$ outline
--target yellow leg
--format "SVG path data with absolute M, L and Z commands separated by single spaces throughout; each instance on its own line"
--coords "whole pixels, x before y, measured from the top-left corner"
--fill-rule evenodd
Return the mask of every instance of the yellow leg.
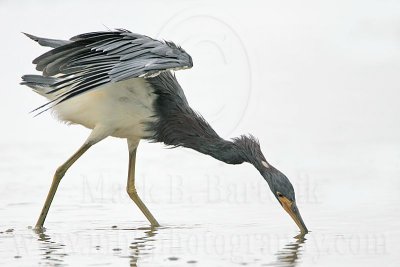
M 135 148 L 129 150 L 129 168 L 128 175 L 127 190 L 128 194 L 130 197 L 139 208 L 146 217 L 153 227 L 154 226 L 159 226 L 159 224 L 157 221 L 142 201 L 139 197 L 136 191 L 135 184 L 135 171 L 136 153 L 137 149 L 135 146 Z
M 74 154 L 63 164 L 58 168 L 57 169 L 54 175 L 52 183 L 45 202 L 35 227 L 38 230 L 42 228 L 49 210 L 50 206 L 52 202 L 60 182 L 63 177 L 68 169 L 73 165 L 76 160 L 80 158 L 92 145 L 93 144 L 88 144 L 86 143 Z

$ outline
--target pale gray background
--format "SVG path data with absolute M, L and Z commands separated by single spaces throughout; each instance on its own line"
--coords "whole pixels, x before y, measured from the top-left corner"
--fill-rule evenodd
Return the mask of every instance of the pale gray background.
M 31 60 L 46 50 L 23 36 L 21 31 L 53 38 L 68 38 L 82 32 L 119 28 L 178 42 L 193 56 L 194 68 L 176 73 L 192 106 L 203 114 L 221 135 L 227 138 L 250 132 L 258 137 L 269 161 L 284 172 L 294 184 L 304 220 L 312 231 L 296 254 L 299 266 L 356 266 L 398 266 L 400 165 L 399 75 L 400 71 L 400 1 L 146 1 L 0 1 L 1 42 L 0 49 L 2 81 L 0 92 L 0 233 L 10 228 L 14 231 L 0 234 L 0 263 L 10 265 L 53 264 L 109 264 L 128 265 L 135 261 L 141 266 L 221 266 L 278 264 L 280 252 L 289 248 L 297 229 L 272 196 L 259 174 L 250 165 L 230 166 L 186 149 L 165 150 L 161 144 L 142 143 L 139 151 L 137 172 L 139 192 L 164 228 L 154 236 L 148 254 L 132 252 L 130 246 L 137 231 L 108 231 L 112 225 L 128 229 L 147 225 L 145 219 L 129 200 L 125 190 L 127 166 L 127 151 L 125 141 L 110 138 L 97 145 L 73 167 L 62 182 L 47 221 L 49 239 L 63 245 L 61 252 L 38 239 L 27 227 L 35 222 L 56 167 L 79 147 L 89 132 L 80 126 L 67 126 L 56 122 L 49 112 L 33 119 L 29 111 L 44 103 L 44 99 L 19 84 L 21 74 L 34 73 Z M 56 259 L 46 259 L 47 251 Z M 95 244 L 103 248 L 96 251 Z

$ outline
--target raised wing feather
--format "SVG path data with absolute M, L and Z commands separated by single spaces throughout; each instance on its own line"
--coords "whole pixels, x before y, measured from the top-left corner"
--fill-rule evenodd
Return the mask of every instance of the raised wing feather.
M 36 69 L 43 72 L 43 76 L 54 76 L 58 78 L 57 82 L 48 86 L 52 88 L 48 93 L 53 93 L 62 92 L 52 101 L 38 108 L 39 109 L 44 107 L 51 103 L 55 105 L 73 97 L 110 82 L 117 82 L 128 79 L 142 77 L 153 77 L 164 71 L 174 70 L 193 67 L 192 58 L 183 49 L 171 42 L 159 41 L 143 35 L 132 33 L 126 30 L 117 30 L 115 31 L 94 32 L 78 35 L 73 37 L 63 45 L 57 47 L 40 56 L 32 62 L 36 65 Z M 67 91 L 61 89 L 69 87 Z

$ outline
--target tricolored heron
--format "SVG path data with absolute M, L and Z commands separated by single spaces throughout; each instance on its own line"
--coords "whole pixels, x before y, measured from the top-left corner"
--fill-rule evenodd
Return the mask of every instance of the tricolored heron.
M 228 140 L 221 138 L 203 118 L 190 107 L 183 91 L 172 71 L 193 67 L 192 58 L 180 47 L 171 42 L 156 40 L 147 36 L 133 33 L 122 29 L 112 31 L 92 32 L 78 35 L 67 41 L 42 38 L 27 34 L 26 35 L 40 44 L 53 49 L 32 60 L 42 75 L 24 75 L 21 83 L 30 87 L 39 94 L 45 97 L 50 101 L 34 110 L 40 113 L 50 109 L 54 110 L 60 120 L 70 123 L 82 125 L 92 130 L 85 142 L 69 159 L 56 170 L 48 195 L 35 227 L 42 228 L 50 206 L 60 182 L 66 172 L 90 147 L 109 136 L 127 139 L 129 154 L 129 167 L 127 189 L 129 196 L 140 209 L 152 225 L 160 225 L 137 194 L 135 186 L 135 163 L 137 147 L 141 139 L 164 143 L 169 146 L 190 148 L 229 164 L 250 163 L 258 170 L 268 184 L 272 192 L 281 205 L 289 214 L 304 234 L 308 232 L 297 207 L 293 186 L 285 175 L 268 163 L 261 151 L 258 140 L 249 134 Z

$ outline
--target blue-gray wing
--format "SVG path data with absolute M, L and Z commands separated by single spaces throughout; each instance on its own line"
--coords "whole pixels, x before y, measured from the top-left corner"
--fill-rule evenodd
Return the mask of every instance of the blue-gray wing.
M 72 41 L 63 40 L 51 39 L 38 37 L 30 34 L 24 33 L 26 36 L 33 40 L 37 42 L 41 45 L 43 46 L 55 48 L 64 45 L 71 43 Z
M 55 48 L 33 60 L 36 65 L 36 69 L 43 72 L 43 76 L 56 76 L 58 81 L 48 86 L 52 89 L 48 93 L 60 94 L 52 101 L 56 104 L 100 86 L 109 83 L 117 82 L 128 79 L 141 77 L 146 78 L 155 76 L 162 72 L 193 67 L 192 58 L 180 47 L 171 42 L 156 40 L 146 36 L 120 29 L 113 31 L 93 32 L 75 36 L 68 41 L 61 41 L 41 38 L 38 42 Z

